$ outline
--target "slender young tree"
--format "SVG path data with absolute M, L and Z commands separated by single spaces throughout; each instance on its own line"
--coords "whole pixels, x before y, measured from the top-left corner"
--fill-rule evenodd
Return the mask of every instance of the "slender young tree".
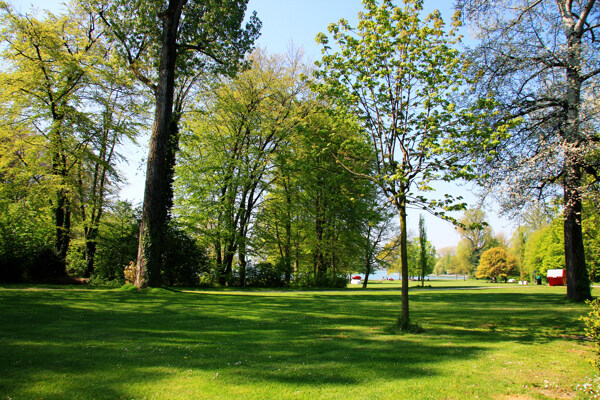
M 425 220 L 421 214 L 419 217 L 419 259 L 420 275 L 421 285 L 424 286 L 424 280 L 429 262 L 428 257 L 428 250 L 427 245 L 428 243 L 426 230 L 425 225 Z
M 458 50 L 452 49 L 458 40 L 454 25 L 447 31 L 439 11 L 421 18 L 422 1 L 405 0 L 403 8 L 394 6 L 390 0 L 384 0 L 379 4 L 374 0 L 363 0 L 365 11 L 360 13 L 357 26 L 353 27 L 344 19 L 328 28 L 335 44 L 330 46 L 330 39 L 324 34 L 318 34 L 317 39 L 323 46 L 323 59 L 317 63 L 319 69 L 315 75 L 314 89 L 334 103 L 333 111 L 358 115 L 359 121 L 372 146 L 371 161 L 375 172 L 361 175 L 375 182 L 398 212 L 401 236 L 402 294 L 402 312 L 397 324 L 400 329 L 409 329 L 408 275 L 406 214 L 409 207 L 424 209 L 442 216 L 445 210 L 461 209 L 464 205 L 456 202 L 448 193 L 442 200 L 429 200 L 421 193 L 430 189 L 430 183 L 437 179 L 448 181 L 460 178 L 471 178 L 471 168 L 460 163 L 455 151 L 460 141 L 461 112 L 451 100 L 452 94 L 466 82 L 462 74 L 463 63 Z M 488 142 L 486 129 L 477 132 L 479 144 Z

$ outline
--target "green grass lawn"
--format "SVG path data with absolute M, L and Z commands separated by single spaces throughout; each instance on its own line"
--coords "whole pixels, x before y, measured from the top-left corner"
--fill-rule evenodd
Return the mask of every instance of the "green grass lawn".
M 456 280 L 453 279 L 449 280 L 435 280 L 425 281 L 423 287 L 420 281 L 409 281 L 409 288 L 418 289 L 454 288 L 459 287 L 463 288 L 470 287 L 474 288 L 487 287 L 493 287 L 497 288 L 502 287 L 519 287 L 518 283 L 492 283 L 485 280 L 477 280 L 473 279 L 465 280 L 460 279 Z M 368 289 L 379 290 L 385 289 L 394 290 L 401 290 L 401 281 L 399 280 L 390 281 L 380 280 L 372 280 L 370 279 L 368 283 Z M 349 284 L 347 289 L 361 289 L 363 285 L 355 285 Z M 530 284 L 529 286 L 534 286 Z
M 507 399 L 584 398 L 575 388 L 594 373 L 586 361 L 592 354 L 592 344 L 583 339 L 583 324 L 577 320 L 589 307 L 565 302 L 565 288 L 505 286 L 499 289 L 457 290 L 411 290 L 411 319 L 426 330 L 418 334 L 394 335 L 385 331 L 399 315 L 401 297 L 397 287 L 373 284 L 373 290 L 309 291 L 263 291 L 195 290 L 183 291 L 155 290 L 140 292 L 112 289 L 5 286 L 0 289 L 0 400 L 41 399 L 434 399 Z

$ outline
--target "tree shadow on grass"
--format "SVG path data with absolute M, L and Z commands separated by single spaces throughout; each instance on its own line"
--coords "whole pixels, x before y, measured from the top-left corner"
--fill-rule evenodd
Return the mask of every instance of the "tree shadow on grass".
M 413 320 L 423 324 L 427 330 L 424 335 L 393 336 L 385 334 L 384 327 L 393 323 L 400 311 L 400 296 L 395 294 L 325 293 L 264 294 L 228 293 L 146 293 L 111 291 L 40 290 L 0 292 L 0 396 L 58 398 L 117 398 L 135 393 L 131 386 L 166 379 L 184 372 L 229 376 L 236 384 L 259 383 L 282 384 L 295 387 L 336 386 L 355 384 L 366 380 L 413 379 L 435 374 L 435 366 L 451 361 L 481 356 L 487 350 L 485 343 L 509 340 L 527 342 L 552 340 L 552 327 L 574 321 L 566 306 L 548 316 L 548 304 L 560 305 L 559 299 L 547 296 L 521 294 L 517 296 L 492 293 L 422 293 L 412 297 Z M 451 337 L 455 345 L 440 345 L 439 337 Z M 62 380 L 61 385 L 52 384 L 57 378 Z

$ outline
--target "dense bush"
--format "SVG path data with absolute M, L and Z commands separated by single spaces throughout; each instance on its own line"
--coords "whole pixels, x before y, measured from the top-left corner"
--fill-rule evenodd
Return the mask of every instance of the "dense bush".
M 196 240 L 180 228 L 172 223 L 167 228 L 163 245 L 162 275 L 164 284 L 171 286 L 198 286 L 200 283 L 200 275 L 209 271 L 209 267 L 208 258 L 205 251 L 201 248 Z
M 95 260 L 94 279 L 102 281 L 113 281 L 124 282 L 123 270 L 131 261 L 135 262 L 137 258 L 140 212 L 139 208 L 134 208 L 130 203 L 123 201 L 119 201 L 112 206 L 105 214 L 100 229 L 97 250 Z
M 594 343 L 595 357 L 591 361 L 592 365 L 600 372 L 600 299 L 596 299 L 588 303 L 591 307 L 591 310 L 588 315 L 581 318 L 584 322 L 586 326 L 585 331 L 589 338 Z
M 63 273 L 63 264 L 52 247 L 45 246 L 25 254 L 2 254 L 0 258 L 0 282 L 56 282 L 64 278 Z
M 273 264 L 269 262 L 265 262 L 247 266 L 246 273 L 246 286 L 259 287 L 281 287 L 285 286 L 285 266 L 281 263 Z
M 293 281 L 291 282 L 291 286 L 300 288 L 307 287 L 313 287 L 336 288 L 344 288 L 348 285 L 348 280 L 347 276 L 343 275 L 336 275 L 333 277 L 329 276 L 325 277 L 320 280 L 316 280 L 313 274 L 309 273 L 310 274 L 301 274 L 297 275 Z
M 27 198 L 14 201 L 10 199 L 0 199 L 0 282 L 45 281 L 54 281 L 63 276 L 62 264 L 53 250 L 53 236 L 54 230 L 51 219 L 44 214 L 40 214 L 36 211 L 41 206 L 36 203 L 30 203 Z

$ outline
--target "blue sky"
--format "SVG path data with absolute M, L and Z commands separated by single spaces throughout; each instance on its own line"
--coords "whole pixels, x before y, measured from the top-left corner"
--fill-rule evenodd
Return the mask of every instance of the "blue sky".
M 344 18 L 352 22 L 356 21 L 358 12 L 363 8 L 360 0 L 249 0 L 248 11 L 256 10 L 263 24 L 262 33 L 256 44 L 272 53 L 284 53 L 291 46 L 302 48 L 307 58 L 311 60 L 319 59 L 321 54 L 319 45 L 315 41 L 315 36 L 320 32 L 326 33 L 328 24 Z M 148 149 L 142 144 L 140 148 L 131 150 L 128 156 L 129 164 L 122 168 L 125 172 L 128 182 L 122 189 L 121 196 L 134 202 L 140 202 L 143 196 L 143 178 L 145 167 L 143 160 Z M 438 248 L 456 245 L 460 239 L 450 223 L 424 213 L 429 240 Z M 57 12 L 62 8 L 58 2 L 50 0 L 8 0 L 19 12 L 28 12 L 32 6 Z M 425 12 L 430 12 L 437 8 L 441 11 L 445 21 L 449 22 L 452 14 L 451 0 L 424 0 Z M 500 218 L 493 212 L 488 212 L 490 223 L 495 232 L 505 232 L 509 239 L 513 228 L 507 219 Z M 449 193 L 464 196 L 466 201 L 471 204 L 475 202 L 475 198 L 464 186 L 446 185 L 442 189 Z M 409 230 L 417 232 L 419 212 L 409 212 L 408 219 Z
M 320 49 L 315 41 L 316 34 L 320 32 L 326 33 L 329 23 L 336 22 L 342 17 L 352 22 L 357 20 L 357 13 L 363 9 L 361 0 L 249 0 L 248 10 L 256 10 L 259 17 L 263 22 L 262 34 L 258 42 L 259 46 L 266 47 L 272 52 L 284 52 L 291 41 L 297 46 L 301 46 L 306 50 L 306 55 L 313 59 L 320 58 Z M 430 12 L 438 8 L 442 13 L 445 20 L 450 21 L 452 14 L 452 2 L 448 0 L 425 0 L 424 5 L 425 11 Z

